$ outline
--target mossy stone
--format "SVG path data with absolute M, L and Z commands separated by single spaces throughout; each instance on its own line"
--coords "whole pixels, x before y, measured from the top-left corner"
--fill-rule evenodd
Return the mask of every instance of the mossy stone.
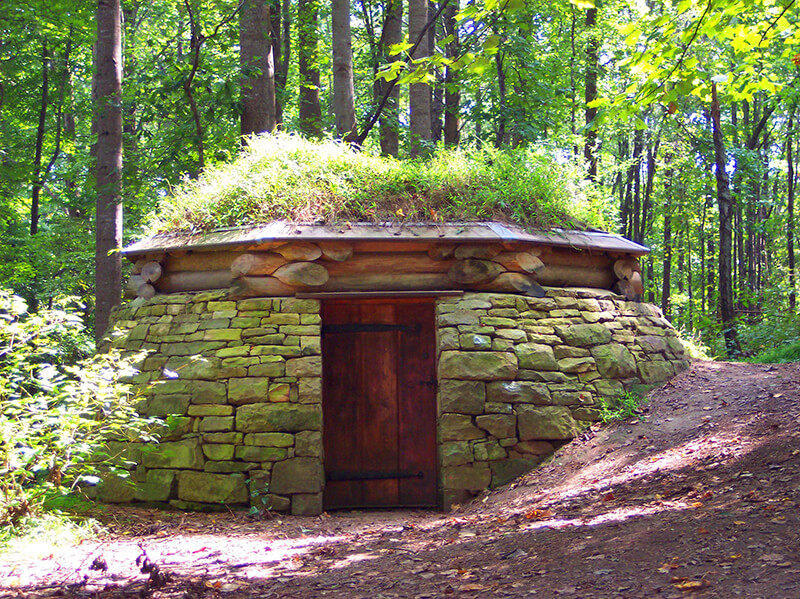
M 599 324 L 575 324 L 571 325 L 559 325 L 554 327 L 557 335 L 568 345 L 580 347 L 600 345 L 607 343 L 611 340 L 612 333 L 605 325 Z
M 568 407 L 562 406 L 552 406 L 536 407 L 528 405 L 519 405 L 517 414 L 519 437 L 520 441 L 537 440 L 566 440 L 574 438 L 577 433 L 577 426 Z
M 311 494 L 321 492 L 324 484 L 324 473 L 320 460 L 315 458 L 303 457 L 289 459 L 278 462 L 273 466 L 271 478 L 271 491 L 280 495 L 301 494 Z
M 253 432 L 294 432 L 321 429 L 321 411 L 318 405 L 310 404 L 278 404 L 260 403 L 240 406 L 236 412 L 236 430 L 246 433 Z
M 182 471 L 177 474 L 178 486 L 177 494 L 179 500 L 191 502 L 234 504 L 248 503 L 248 494 L 244 475 L 235 473 L 229 474 L 218 474 L 203 472 Z
M 599 372 L 604 378 L 628 378 L 636 375 L 636 363 L 634 358 L 630 351 L 623 345 L 615 343 L 610 343 L 605 345 L 593 347 L 591 351 Z
M 439 385 L 439 397 L 440 413 L 483 414 L 486 395 L 485 384 L 481 381 L 447 380 L 442 380 Z
M 441 379 L 483 380 L 487 381 L 496 380 L 513 380 L 518 372 L 517 357 L 511 352 L 461 351 L 446 351 L 441 354 L 439 365 L 439 375 Z
M 549 345 L 533 343 L 525 343 L 515 346 L 514 350 L 517 356 L 520 368 L 541 371 L 553 371 L 558 370 L 558 364 L 554 355 L 553 348 Z

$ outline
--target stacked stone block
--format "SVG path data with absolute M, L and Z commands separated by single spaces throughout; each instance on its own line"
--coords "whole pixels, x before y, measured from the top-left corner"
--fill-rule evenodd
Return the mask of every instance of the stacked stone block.
M 164 422 L 159 444 L 108 444 L 115 463 L 129 469 L 129 478 L 107 476 L 99 491 L 105 501 L 164 503 L 192 510 L 214 505 L 253 505 L 296 514 L 320 513 L 325 478 L 322 451 L 322 378 L 320 302 L 285 298 L 227 299 L 227 291 L 164 295 L 134 300 L 115 313 L 109 344 L 126 351 L 148 350 L 134 379 L 143 397 L 139 410 Z M 507 482 L 536 466 L 540 461 L 599 417 L 598 400 L 667 380 L 688 365 L 675 330 L 654 305 L 630 302 L 608 291 L 551 288 L 543 299 L 509 294 L 473 293 L 437 299 L 438 384 L 440 485 L 444 507 Z
M 439 358 L 439 438 L 443 505 L 459 502 L 486 488 L 500 486 L 534 467 L 559 445 L 576 436 L 584 428 L 599 418 L 598 401 L 600 397 L 612 399 L 627 391 L 641 391 L 643 387 L 665 381 L 688 366 L 682 345 L 674 329 L 654 305 L 631 302 L 610 292 L 576 289 L 548 289 L 546 297 L 536 298 L 505 294 L 468 293 L 459 298 L 444 298 L 437 303 Z
M 149 350 L 134 381 L 143 395 L 140 412 L 165 419 L 160 443 L 154 445 L 110 448 L 110 454 L 127 453 L 125 463 L 134 466 L 130 485 L 119 479 L 106 478 L 99 496 L 108 501 L 168 502 L 180 508 L 201 508 L 208 504 L 251 504 L 299 514 L 320 513 L 324 479 L 321 450 L 322 442 L 320 323 L 319 301 L 282 298 L 227 300 L 225 291 L 193 294 L 160 295 L 150 300 L 135 300 L 116 313 L 110 339 L 111 345 L 125 350 Z

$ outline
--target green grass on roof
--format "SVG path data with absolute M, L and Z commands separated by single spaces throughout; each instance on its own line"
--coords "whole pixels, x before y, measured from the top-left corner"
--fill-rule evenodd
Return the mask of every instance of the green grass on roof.
M 299 223 L 368 222 L 402 221 L 423 222 L 500 220 L 538 229 L 555 227 L 583 228 L 587 224 L 600 225 L 578 186 L 574 175 L 551 159 L 523 149 L 502 151 L 491 149 L 438 150 L 426 160 L 399 160 L 356 151 L 336 141 L 312 142 L 295 135 L 280 134 L 253 138 L 237 160 L 231 163 L 210 168 L 196 181 L 187 182 L 162 201 L 148 232 L 203 231 L 223 227 L 251 225 L 284 219 Z

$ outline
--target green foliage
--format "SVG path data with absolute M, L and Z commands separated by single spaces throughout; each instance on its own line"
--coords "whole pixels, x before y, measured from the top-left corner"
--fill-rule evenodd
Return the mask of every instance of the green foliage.
M 591 215 L 593 210 L 579 206 L 586 201 L 575 182 L 575 176 L 551 159 L 529 150 L 439 150 L 425 161 L 401 161 L 355 150 L 335 141 L 311 142 L 299 136 L 282 134 L 252 138 L 239 159 L 230 164 L 208 170 L 198 182 L 187 182 L 176 193 L 163 201 L 151 227 L 151 232 L 207 229 L 287 219 L 298 222 L 397 221 L 487 220 L 492 219 L 509 220 L 536 227 L 579 226 L 574 215 Z
M 800 361 L 800 315 L 767 315 L 763 322 L 753 325 L 745 325 L 740 328 L 740 338 L 747 356 L 746 361 L 756 363 L 782 363 Z
M 68 300 L 59 301 L 54 308 L 30 314 L 23 299 L 4 291 L 0 291 L 0 440 L 0 525 L 13 524 L 48 505 L 59 506 L 58 497 L 70 491 L 108 459 L 102 449 L 107 441 L 146 438 L 150 421 L 139 417 L 135 409 L 136 398 L 119 378 L 133 374 L 131 363 L 135 358 L 123 359 L 117 354 L 100 355 L 90 358 L 91 345 L 75 306 Z
M 0 527 L 0 560 L 7 554 L 11 556 L 22 554 L 43 559 L 52 554 L 55 547 L 64 546 L 73 546 L 85 539 L 95 536 L 100 530 L 99 524 L 90 518 L 76 518 L 71 510 L 69 514 L 51 511 L 34 517 L 23 517 L 13 526 Z
M 800 337 L 797 337 L 792 340 L 785 341 L 780 345 L 776 347 L 767 349 L 747 361 L 757 363 L 777 363 L 800 362 Z
M 640 408 L 643 404 L 644 400 L 641 395 L 635 393 L 630 391 L 626 391 L 615 397 L 611 398 L 607 398 L 603 397 L 599 398 L 600 419 L 605 423 L 617 421 L 623 421 L 632 418 L 642 419 L 640 412 Z

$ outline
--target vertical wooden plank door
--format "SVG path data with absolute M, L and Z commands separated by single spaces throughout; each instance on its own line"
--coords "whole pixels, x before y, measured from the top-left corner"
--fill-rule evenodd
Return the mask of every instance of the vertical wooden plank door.
M 437 505 L 434 303 L 431 299 L 399 300 L 347 300 L 324 300 L 322 308 L 323 410 L 323 442 L 325 454 L 326 485 L 324 503 L 326 509 L 339 508 L 413 506 L 428 507 Z

